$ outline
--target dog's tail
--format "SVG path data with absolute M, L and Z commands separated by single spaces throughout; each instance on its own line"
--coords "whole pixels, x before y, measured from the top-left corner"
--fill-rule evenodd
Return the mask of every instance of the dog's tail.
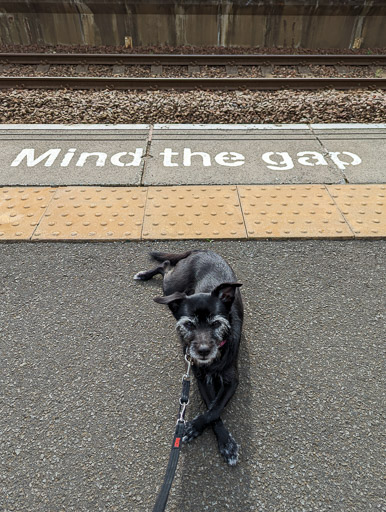
M 150 256 L 155 260 L 159 262 L 163 262 L 167 260 L 169 260 L 171 265 L 173 266 L 177 264 L 180 260 L 184 259 L 194 252 L 195 251 L 189 251 L 182 253 L 166 253 L 154 251 L 150 253 Z

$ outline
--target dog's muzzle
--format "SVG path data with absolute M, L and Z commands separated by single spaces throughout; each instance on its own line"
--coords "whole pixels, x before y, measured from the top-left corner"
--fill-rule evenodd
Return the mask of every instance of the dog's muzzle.
M 201 366 L 206 366 L 210 364 L 219 356 L 219 352 L 216 346 L 210 349 L 200 349 L 196 350 L 196 349 L 190 346 L 190 356 L 194 361 L 196 365 Z

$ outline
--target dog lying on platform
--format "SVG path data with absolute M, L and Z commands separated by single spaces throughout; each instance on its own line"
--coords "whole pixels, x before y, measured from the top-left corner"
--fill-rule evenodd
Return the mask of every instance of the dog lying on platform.
M 220 417 L 221 412 L 235 392 L 238 382 L 237 360 L 243 320 L 243 306 L 239 288 L 241 284 L 237 282 L 233 271 L 223 258 L 211 251 L 192 250 L 181 254 L 170 254 L 155 252 L 150 254 L 160 265 L 151 270 L 137 273 L 133 279 L 146 281 L 158 274 L 163 275 L 163 288 L 164 296 L 153 298 L 158 303 L 168 305 L 177 322 L 176 327 L 182 342 L 184 353 L 188 351 L 193 363 L 193 369 L 202 398 L 207 407 L 207 411 L 186 424 L 183 441 L 188 443 L 200 435 L 206 427 L 211 426 L 217 438 L 220 452 L 229 465 L 235 465 L 238 458 L 238 445 L 225 427 Z

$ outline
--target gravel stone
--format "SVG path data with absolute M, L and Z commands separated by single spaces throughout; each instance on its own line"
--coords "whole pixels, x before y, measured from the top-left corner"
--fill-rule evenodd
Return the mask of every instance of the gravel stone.
M 19 76 L 24 77 L 50 76 L 48 77 L 65 76 L 124 77 L 144 77 L 185 78 L 189 77 L 198 78 L 219 78 L 232 77 L 259 78 L 263 76 L 260 66 L 237 66 L 237 74 L 228 74 L 225 66 L 200 66 L 198 71 L 190 73 L 187 66 L 162 66 L 162 74 L 158 75 L 151 72 L 151 66 L 122 66 L 122 72 L 118 73 L 113 71 L 113 66 L 97 65 L 90 65 L 85 71 L 79 71 L 76 65 L 51 65 L 47 71 L 40 71 L 37 66 L 27 65 L 4 65 L 0 73 L 0 76 L 7 76 L 14 77 Z M 317 77 L 326 77 L 369 78 L 375 77 L 378 68 L 373 70 L 370 66 L 346 66 L 344 72 L 340 72 L 333 66 L 309 65 L 310 76 Z M 302 73 L 298 70 L 296 66 L 273 66 L 272 71 L 272 77 L 290 78 L 301 77 Z M 379 71 L 383 72 L 383 68 L 379 67 Z
M 231 91 L 227 92 L 199 91 L 125 91 L 39 90 L 0 90 L 0 123 L 7 123 L 131 123 L 326 123 L 343 122 L 382 123 L 386 121 L 386 97 L 384 90 L 366 90 L 344 91 L 331 90 L 315 91 Z

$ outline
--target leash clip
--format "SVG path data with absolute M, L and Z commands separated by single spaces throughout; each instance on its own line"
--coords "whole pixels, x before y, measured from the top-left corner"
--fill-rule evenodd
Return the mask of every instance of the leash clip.
M 192 362 L 189 352 L 187 350 L 184 357 L 187 364 L 187 368 L 186 372 L 183 376 L 182 380 L 190 380 L 190 373 Z
M 186 423 L 185 416 L 186 409 L 189 403 L 189 399 L 188 402 L 182 402 L 180 398 L 180 407 L 179 416 L 177 420 L 176 424 L 180 423 L 180 422 L 185 424 Z
M 180 407 L 179 410 L 179 415 L 177 420 L 177 424 L 180 423 L 186 423 L 185 416 L 186 409 L 189 403 L 190 378 L 190 374 L 192 362 L 190 357 L 189 350 L 187 350 L 184 357 L 187 365 L 186 373 L 182 376 L 182 393 L 179 402 Z

